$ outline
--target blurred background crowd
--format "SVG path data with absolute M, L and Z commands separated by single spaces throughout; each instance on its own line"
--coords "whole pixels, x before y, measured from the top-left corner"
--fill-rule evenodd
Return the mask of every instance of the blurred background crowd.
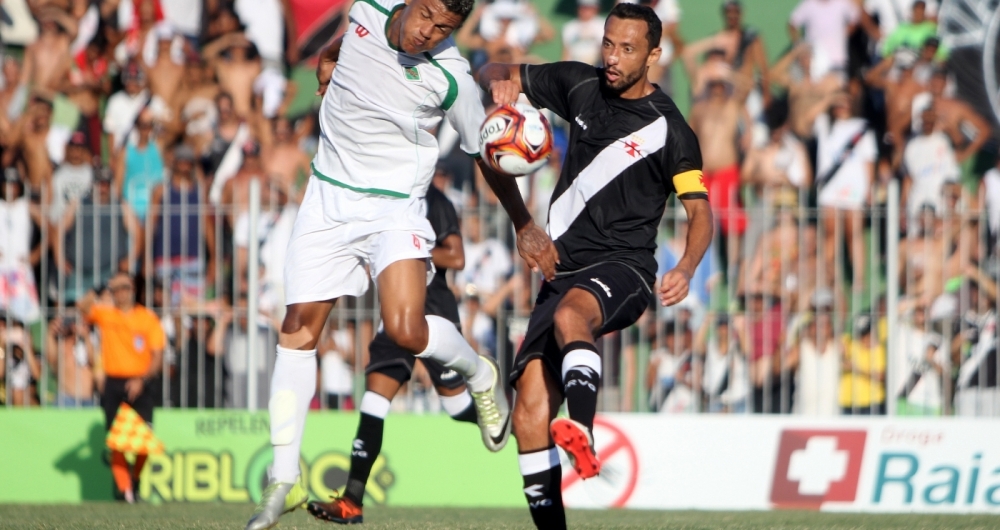
M 1000 168 L 997 164 L 997 96 L 970 91 L 970 59 L 968 19 L 993 17 L 989 0 L 790 0 L 763 2 L 652 0 L 664 27 L 661 59 L 648 75 L 675 100 L 700 138 L 707 186 L 717 222 L 715 241 L 693 280 L 691 294 L 679 307 L 651 307 L 636 326 L 601 340 L 605 371 L 601 406 L 604 411 L 836 414 L 1000 415 L 996 376 L 997 234 L 1000 229 Z M 103 387 L 100 336 L 76 310 L 76 302 L 123 270 L 136 276 L 136 298 L 158 315 L 167 339 L 156 401 L 164 407 L 265 407 L 278 325 L 284 314 L 281 264 L 318 140 L 315 56 L 347 26 L 348 0 L 3 0 L 0 24 L 3 47 L 0 86 L 0 387 L 0 400 L 8 406 L 92 406 Z M 450 272 L 466 338 L 508 367 L 525 329 L 538 282 L 514 251 L 510 222 L 447 126 L 437 132 L 442 154 L 433 182 L 459 210 L 466 253 L 464 270 Z M 454 38 L 475 69 L 487 62 L 579 61 L 599 66 L 604 15 L 612 4 L 595 0 L 496 0 L 480 3 Z M 379 315 L 373 289 L 366 297 L 340 301 L 321 339 L 317 408 L 352 408 Z M 567 139 L 564 123 L 553 117 L 556 150 L 547 167 L 517 181 L 537 223 L 544 222 Z M 674 265 L 685 247 L 684 209 L 670 203 L 662 223 L 657 256 L 661 274 Z M 417 412 L 440 409 L 426 377 L 417 377 L 393 406 Z M 261 182 L 260 207 L 251 202 L 250 182 Z M 987 60 L 977 80 L 997 79 Z

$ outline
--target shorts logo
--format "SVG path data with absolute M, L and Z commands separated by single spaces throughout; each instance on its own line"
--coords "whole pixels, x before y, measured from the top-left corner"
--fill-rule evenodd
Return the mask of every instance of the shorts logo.
M 824 502 L 853 502 L 856 496 L 867 431 L 841 430 L 833 431 L 811 430 L 784 430 L 781 435 L 771 493 L 771 502 L 778 507 L 819 509 Z
M 412 240 L 414 247 L 418 250 L 422 248 L 422 245 L 419 237 L 415 234 L 412 235 Z
M 587 130 L 588 127 L 586 123 L 582 120 L 581 116 L 578 115 L 575 119 L 575 121 L 583 130 Z
M 415 82 L 419 82 L 421 80 L 419 71 L 416 66 L 403 66 L 404 76 L 407 81 Z
M 359 37 L 363 38 L 369 35 L 370 33 L 368 29 L 363 26 L 359 24 L 355 27 L 355 32 Z
M 440 376 L 441 380 L 447 380 L 452 379 L 458 376 L 457 372 L 453 370 L 447 370 L 443 372 L 442 372 Z
M 597 278 L 591 278 L 591 281 L 595 283 L 603 289 L 609 299 L 612 297 L 612 293 L 610 288 L 604 283 Z

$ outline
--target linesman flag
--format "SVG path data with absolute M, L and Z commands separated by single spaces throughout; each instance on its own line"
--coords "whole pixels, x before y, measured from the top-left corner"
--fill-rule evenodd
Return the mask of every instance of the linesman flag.
M 121 403 L 106 439 L 106 444 L 110 450 L 124 453 L 145 454 L 150 455 L 164 453 L 164 445 L 154 434 L 151 429 L 133 408 L 126 403 Z

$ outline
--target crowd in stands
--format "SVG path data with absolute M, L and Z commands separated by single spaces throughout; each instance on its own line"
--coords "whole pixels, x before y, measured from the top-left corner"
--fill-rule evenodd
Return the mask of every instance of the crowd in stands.
M 768 51 L 761 33 L 742 19 L 757 3 L 720 1 L 717 33 L 685 43 L 680 0 L 651 1 L 663 24 L 662 56 L 649 78 L 666 92 L 689 91 L 687 118 L 701 141 L 705 180 L 717 223 L 714 244 L 692 280 L 689 298 L 675 308 L 651 308 L 635 327 L 601 340 L 605 369 L 603 409 L 625 411 L 836 414 L 1000 415 L 996 347 L 1000 172 L 995 121 L 958 97 L 948 49 L 937 34 L 937 0 L 803 0 L 787 15 L 788 49 Z M 136 297 L 159 316 L 167 340 L 156 404 L 173 407 L 265 407 L 278 324 L 283 316 L 282 262 L 319 138 L 315 100 L 303 107 L 294 74 L 314 67 L 297 38 L 295 0 L 13 0 L 3 6 L 21 5 L 31 30 L 19 43 L 5 42 L 0 89 L 0 351 L 0 400 L 9 405 L 92 406 L 103 384 L 99 337 L 75 304 L 122 270 L 136 277 Z M 450 276 L 462 313 L 463 333 L 477 349 L 511 362 L 539 284 L 517 256 L 508 220 L 474 166 L 457 148 L 457 135 L 445 125 L 438 133 L 442 154 L 433 183 L 454 202 L 462 221 L 467 265 Z M 600 66 L 605 2 L 577 0 L 576 17 L 557 29 L 529 0 L 482 1 L 454 37 L 475 70 L 486 62 L 540 62 L 533 45 L 561 39 L 561 58 Z M 317 408 L 350 408 L 378 318 L 374 291 L 339 303 L 322 336 Z M 518 182 L 537 223 L 544 223 L 567 140 L 566 125 L 553 117 L 556 150 L 547 166 Z M 687 225 L 683 209 L 671 203 L 663 221 L 657 258 L 662 274 L 675 264 L 684 250 Z M 437 407 L 428 382 L 418 374 L 401 406 L 420 411 Z M 329 11 L 345 13 L 350 0 L 323 0 Z M 900 189 L 898 218 L 889 219 L 892 189 Z M 260 209 L 252 204 L 251 181 L 260 182 Z M 248 279 L 257 255 L 258 282 Z M 898 240 L 897 260 L 886 254 Z

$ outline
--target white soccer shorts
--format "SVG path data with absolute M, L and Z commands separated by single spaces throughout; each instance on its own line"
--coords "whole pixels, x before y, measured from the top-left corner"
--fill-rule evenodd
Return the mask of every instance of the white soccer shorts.
M 369 283 L 368 265 L 372 279 L 394 262 L 409 259 L 428 259 L 435 240 L 435 232 L 426 217 L 426 201 L 423 197 L 397 198 L 357 192 L 330 184 L 312 176 L 296 218 L 285 261 L 285 305 L 334 299 L 343 296 L 360 296 L 367 291 Z

